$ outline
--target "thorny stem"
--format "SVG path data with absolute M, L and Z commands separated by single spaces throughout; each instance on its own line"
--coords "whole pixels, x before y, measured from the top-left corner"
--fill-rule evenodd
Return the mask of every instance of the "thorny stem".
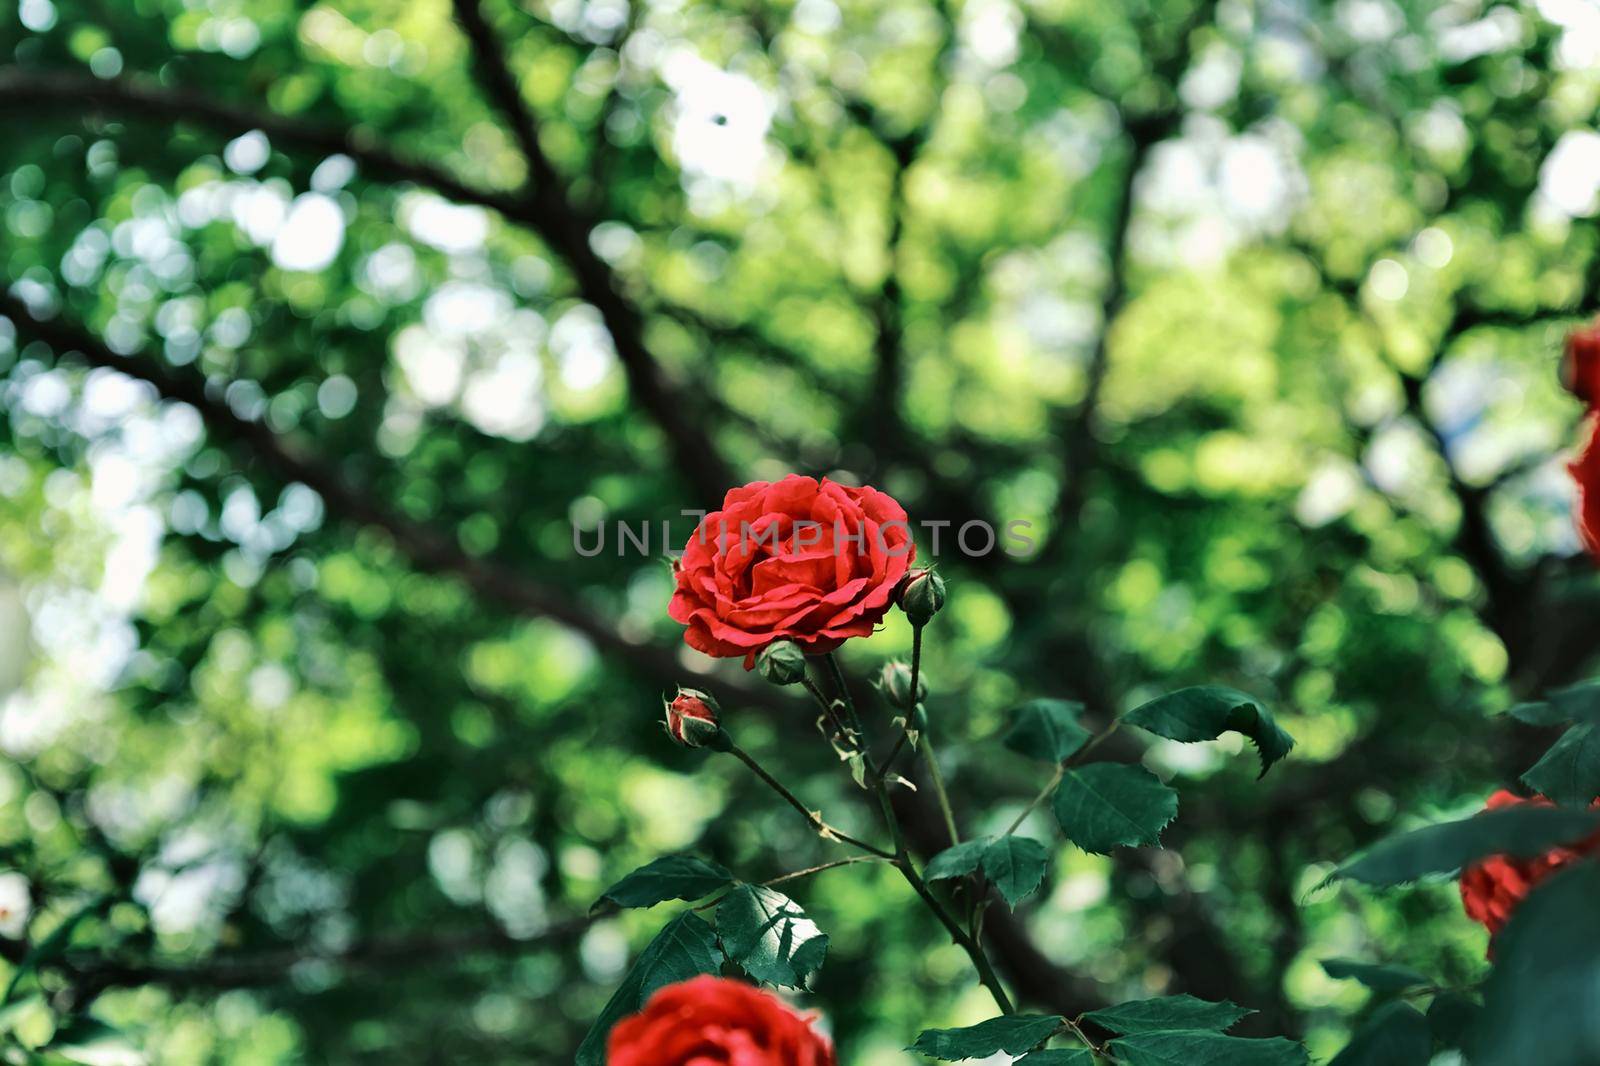
M 894 841 L 897 854 L 895 863 L 908 883 L 949 933 L 953 941 L 967 953 L 978 974 L 980 981 L 990 993 L 1003 1014 L 1012 1014 L 1016 1010 L 981 945 L 960 926 L 933 894 L 916 870 L 907 849 L 886 787 L 881 779 L 873 779 L 873 786 Z
M 883 773 L 887 774 L 905 744 L 910 740 L 913 726 L 912 717 L 915 713 L 920 675 L 920 664 L 923 626 L 913 626 L 913 637 L 910 690 L 911 708 L 907 713 L 906 724 L 883 764 Z
M 866 862 L 875 862 L 894 863 L 893 859 L 870 855 L 861 855 L 828 862 L 785 874 L 760 882 L 763 887 L 769 887 L 816 874 L 839 867 Z M 725 897 L 725 892 L 693 908 L 696 912 L 709 910 L 721 903 Z
M 893 859 L 872 855 L 860 855 L 832 861 L 782 875 L 762 882 L 763 886 L 769 887 L 844 866 L 866 862 L 883 862 L 894 863 Z
M 930 782 L 939 805 L 952 846 L 960 843 L 960 838 L 950 801 L 930 738 L 925 734 L 920 738 L 919 749 L 929 770 Z
M 1103 1049 L 1094 1043 L 1083 1031 L 1080 1024 L 1081 1019 L 1068 1019 L 1066 1023 L 1070 1032 L 1088 1048 L 1092 1054 L 1097 1055 L 1104 1054 Z
M 833 703 L 815 682 L 807 675 L 803 675 L 800 682 L 817 702 L 827 723 L 842 740 L 849 742 L 852 738 L 851 732 L 835 712 Z
M 1053 775 L 1044 787 L 1017 816 L 1001 836 L 1012 836 L 1032 812 L 1048 799 L 1060 784 L 1067 769 L 1066 762 L 1058 764 Z
M 882 772 L 873 765 L 870 754 L 863 748 L 861 755 L 866 764 L 866 781 L 877 798 L 894 847 L 891 861 L 923 902 L 945 928 L 954 942 L 967 953 L 982 983 L 1004 1015 L 1015 1013 L 1015 1007 L 980 943 L 961 926 L 932 892 L 917 871 L 904 839 Z M 852 721 L 859 727 L 859 720 L 842 671 L 835 657 L 830 653 L 825 656 L 835 686 Z M 752 763 L 752 768 L 766 777 L 765 773 Z M 781 786 L 769 779 L 770 783 L 781 790 Z M 734 754 L 744 754 L 734 747 Z M 809 811 L 805 811 L 808 818 L 813 817 Z
M 960 837 L 949 796 L 928 731 L 923 729 L 913 747 L 921 754 L 929 772 L 930 783 L 952 845 L 960 844 Z M 904 728 L 883 764 L 880 776 L 887 775 L 890 767 L 903 747 L 911 738 L 920 689 L 920 667 L 923 627 L 914 625 L 909 694 L 910 706 L 905 709 Z
M 776 792 L 804 817 L 809 825 L 823 838 L 835 840 L 848 844 L 883 859 L 896 860 L 898 855 L 884 850 L 841 832 L 824 821 L 818 812 L 812 811 L 787 788 L 763 768 L 752 756 L 730 741 L 728 751 L 746 765 L 765 783 Z
M 844 703 L 851 727 L 860 735 L 861 726 L 854 701 L 851 695 L 844 675 L 835 655 L 831 651 L 823 656 L 829 670 L 840 700 Z

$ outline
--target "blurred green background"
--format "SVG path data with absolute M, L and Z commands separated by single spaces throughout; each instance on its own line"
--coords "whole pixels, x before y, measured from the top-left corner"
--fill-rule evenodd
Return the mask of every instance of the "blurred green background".
M 1040 770 L 997 744 L 1005 708 L 1039 694 L 1081 698 L 1100 719 L 1159 691 L 1206 680 L 1267 698 L 1301 746 L 1263 782 L 1234 739 L 1143 754 L 1183 795 L 1165 850 L 1092 857 L 1060 842 L 1044 891 L 989 926 L 992 954 L 1025 1005 L 1073 1010 L 1166 990 L 1229 998 L 1260 1011 L 1245 1031 L 1302 1036 L 1326 1056 L 1361 1014 L 1365 993 L 1317 968 L 1330 955 L 1405 962 L 1448 984 L 1479 976 L 1486 942 L 1446 884 L 1397 892 L 1314 889 L 1331 864 L 1391 829 L 1475 808 L 1552 739 L 1496 716 L 1513 700 L 1583 676 L 1600 628 L 1600 586 L 1577 552 L 1563 463 L 1579 419 L 1555 372 L 1560 342 L 1600 285 L 1600 8 L 1588 0 L 1221 0 L 713 3 L 610 0 L 6 0 L 0 18 L 0 677 L 0 862 L 10 871 L 0 967 L 89 905 L 6 1038 L 31 1047 L 83 1011 L 126 1030 L 154 1063 L 563 1062 L 668 907 L 586 922 L 603 886 L 659 853 L 690 847 L 756 879 L 835 855 L 733 762 L 674 749 L 656 724 L 662 688 L 687 679 L 721 694 L 735 737 L 840 826 L 873 829 L 871 812 L 814 729 L 804 703 L 682 648 L 661 553 L 577 555 L 572 526 L 676 519 L 742 481 L 796 470 L 877 484 L 921 520 L 1030 521 L 1041 550 L 1029 559 L 940 552 L 952 600 L 929 632 L 930 711 L 967 830 L 1002 829 L 1042 783 Z M 893 871 L 859 866 L 801 882 L 794 893 L 833 940 L 814 996 L 851 1066 L 900 1065 L 918 1028 L 980 1020 L 993 1006 Z M 842 655 L 857 678 L 910 643 L 899 617 Z

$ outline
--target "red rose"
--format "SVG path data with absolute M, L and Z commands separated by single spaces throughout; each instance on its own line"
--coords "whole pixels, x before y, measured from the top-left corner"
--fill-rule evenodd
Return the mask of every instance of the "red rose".
M 617 1023 L 608 1040 L 607 1066 L 834 1066 L 836 1060 L 830 1041 L 812 1029 L 809 1017 L 796 1012 L 775 996 L 745 984 L 714 976 L 701 976 L 659 989 L 640 1012 Z
M 1518 905 L 1536 885 L 1564 866 L 1580 858 L 1600 851 L 1600 833 L 1569 846 L 1555 848 L 1541 856 L 1530 859 L 1501 856 L 1492 857 L 1464 870 L 1460 878 L 1460 889 L 1466 914 L 1485 926 L 1492 936 L 1497 935 Z M 1489 798 L 1485 810 L 1528 804 L 1551 807 L 1550 801 L 1542 796 L 1526 799 L 1500 789 Z
M 1583 546 L 1592 555 L 1600 558 L 1600 412 L 1588 418 L 1588 437 L 1577 458 L 1567 466 L 1576 484 L 1575 520 Z
M 891 497 L 871 487 L 855 488 L 792 474 L 777 483 L 756 482 L 728 491 L 721 510 L 708 514 L 691 537 L 675 568 L 676 588 L 668 613 L 687 628 L 684 639 L 692 647 L 714 657 L 743 656 L 748 670 L 763 647 L 778 639 L 791 639 L 811 655 L 831 651 L 848 638 L 869 635 L 888 610 L 895 589 L 916 553 L 905 511 Z
M 1600 404 L 1600 316 L 1591 324 L 1574 329 L 1567 337 L 1561 371 L 1562 384 L 1592 409 Z

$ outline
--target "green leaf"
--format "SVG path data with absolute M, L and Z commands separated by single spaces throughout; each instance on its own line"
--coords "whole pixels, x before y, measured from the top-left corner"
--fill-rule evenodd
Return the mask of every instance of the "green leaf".
M 1460 992 L 1440 992 L 1434 999 L 1427 1013 L 1427 1018 L 1435 1040 L 1444 1048 L 1462 1048 L 1468 1035 L 1481 1013 L 1482 1005 L 1474 999 Z
M 1565 724 L 1571 720 L 1555 703 L 1534 701 L 1517 704 L 1510 708 L 1507 713 L 1513 718 L 1526 724 L 1538 727 L 1547 727 Z
M 1429 980 L 1425 975 L 1405 967 L 1383 964 L 1375 964 L 1343 959 L 1328 959 L 1321 962 L 1322 967 L 1329 977 L 1336 979 L 1353 979 L 1375 992 L 1392 993 L 1415 987 L 1429 985 Z
M 1096 763 L 1066 772 L 1052 802 L 1056 818 L 1066 836 L 1085 851 L 1103 854 L 1120 845 L 1139 846 L 1159 844 L 1159 833 L 1177 815 L 1178 795 L 1141 766 L 1113 763 Z
M 936 1029 L 923 1031 L 909 1050 L 941 1060 L 951 1061 L 992 1056 L 1003 1052 L 1015 1056 L 1026 1052 L 1064 1027 L 1064 1019 L 1058 1016 L 1010 1015 L 993 1018 L 969 1027 L 942 1030 Z
M 1600 1013 L 1595 1009 L 1600 993 L 1600 865 L 1587 861 L 1556 874 L 1533 891 L 1518 907 L 1495 941 L 1495 964 L 1484 987 L 1484 1008 L 1467 1041 L 1468 1060 L 1475 1066 L 1591 1066 L 1600 1061 Z
M 1253 1011 L 1226 1001 L 1210 1002 L 1185 994 L 1129 1002 L 1090 1012 L 1085 1016 L 1108 1030 L 1120 1034 L 1130 1034 L 1166 1030 L 1225 1030 Z
M 1049 1049 L 1033 1052 L 1014 1062 L 1012 1066 L 1094 1066 L 1094 1056 L 1087 1048 Z
M 608 900 L 623 908 L 647 908 L 668 900 L 696 901 L 734 881 L 729 871 L 715 863 L 685 854 L 675 854 L 659 858 L 632 872 L 606 890 L 595 904 L 596 909 Z
M 1600 734 L 1593 725 L 1584 723 L 1571 726 L 1521 779 L 1528 787 L 1560 804 L 1585 808 L 1600 793 Z
M 1030 838 L 1007 834 L 995 840 L 985 848 L 981 861 L 984 874 L 996 887 L 1009 905 L 1014 908 L 1017 902 L 1034 891 L 1042 881 L 1048 865 L 1048 851 L 1043 844 Z
M 720 970 L 722 955 L 717 946 L 716 934 L 710 925 L 690 911 L 673 918 L 641 953 L 617 990 L 603 1008 L 577 1052 L 575 1066 L 604 1066 L 607 1036 L 617 1021 L 638 1011 L 651 994 L 663 986 Z
M 1265 1039 L 1244 1039 L 1203 1030 L 1169 1030 L 1122 1036 L 1110 1042 L 1106 1050 L 1125 1066 L 1307 1066 L 1309 1059 L 1303 1046 L 1281 1038 Z
M 979 868 L 983 854 L 990 842 L 990 838 L 979 838 L 957 844 L 935 855 L 929 862 L 924 872 L 925 879 L 931 881 L 958 878 L 974 872 Z
M 1572 722 L 1600 723 L 1600 682 L 1586 681 L 1550 693 L 1546 700 L 1516 704 L 1507 712 L 1513 717 L 1527 724 L 1540 727 L 1552 726 Z
M 1084 706 L 1078 702 L 1050 699 L 1039 699 L 1020 705 L 1013 713 L 1013 724 L 1003 742 L 1007 748 L 1026 756 L 1048 762 L 1063 762 L 1077 752 L 1091 738 L 1091 733 L 1078 723 Z
M 1427 1021 L 1421 1013 L 1409 1004 L 1397 1001 L 1385 1004 L 1357 1031 L 1349 1044 L 1330 1061 L 1329 1066 L 1419 1066 L 1428 1062 L 1432 1054 L 1432 1035 Z
M 1157 698 L 1128 713 L 1124 721 L 1181 743 L 1213 740 L 1228 731 L 1239 732 L 1251 740 L 1259 752 L 1263 776 L 1271 765 L 1286 756 L 1294 746 L 1294 739 L 1279 726 L 1261 703 L 1247 694 L 1228 687 L 1210 685 L 1186 688 Z
M 779 986 L 802 988 L 823 963 L 829 939 L 793 900 L 780 892 L 762 886 L 742 884 L 731 891 L 717 907 L 717 926 L 727 955 L 756 980 Z
M 1379 886 L 1390 886 L 1414 881 L 1429 875 L 1450 874 L 1489 856 L 1534 857 L 1560 845 L 1575 842 L 1600 829 L 1600 813 L 1526 805 L 1486 811 L 1458 821 L 1432 825 L 1386 838 L 1359 857 L 1343 864 L 1327 880 L 1343 878 Z

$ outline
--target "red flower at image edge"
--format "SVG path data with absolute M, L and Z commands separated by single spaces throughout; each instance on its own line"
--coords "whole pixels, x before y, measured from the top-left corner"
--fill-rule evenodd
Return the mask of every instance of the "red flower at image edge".
M 810 1018 L 795 1011 L 777 997 L 740 982 L 713 976 L 701 976 L 657 990 L 640 1012 L 617 1023 L 608 1039 L 607 1066 L 835 1066 L 835 1055 L 830 1040 L 813 1030 Z
M 1573 329 L 1566 338 L 1561 374 L 1562 384 L 1577 397 L 1592 409 L 1600 405 L 1600 316 L 1590 324 Z
M 675 566 L 676 589 L 669 608 L 670 617 L 686 626 L 686 644 L 713 657 L 743 656 L 748 670 L 762 647 L 778 639 L 791 639 L 811 655 L 829 652 L 851 637 L 868 637 L 890 608 L 893 592 L 916 557 L 905 510 L 887 494 L 870 487 L 856 488 L 794 474 L 774 483 L 756 482 L 728 491 L 721 510 L 706 514 Z
M 1587 438 L 1576 460 L 1568 468 L 1577 486 L 1576 524 L 1584 547 L 1592 556 L 1600 557 L 1600 316 L 1592 324 L 1574 329 L 1567 337 L 1561 371 L 1562 384 L 1589 407 Z
M 1600 833 L 1569 846 L 1558 847 L 1536 858 L 1522 859 L 1509 856 L 1494 856 L 1464 870 L 1460 878 L 1460 890 L 1466 914 L 1485 926 L 1492 937 L 1498 934 L 1521 902 L 1535 886 L 1566 865 L 1586 856 L 1600 853 Z M 1526 799 L 1500 789 L 1489 798 L 1485 810 L 1528 804 L 1551 807 L 1550 801 L 1542 796 Z
M 1577 526 L 1584 548 L 1592 555 L 1600 557 L 1600 414 L 1592 413 L 1588 419 L 1588 437 L 1577 458 L 1567 467 L 1576 484 L 1577 492 L 1575 516 Z

